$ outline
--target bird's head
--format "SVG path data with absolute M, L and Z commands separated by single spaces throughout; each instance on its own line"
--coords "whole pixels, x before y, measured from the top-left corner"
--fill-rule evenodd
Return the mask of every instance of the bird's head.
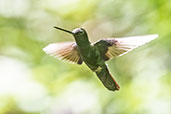
M 72 31 L 72 32 L 74 36 L 81 36 L 85 34 L 87 32 L 82 28 L 77 28 Z

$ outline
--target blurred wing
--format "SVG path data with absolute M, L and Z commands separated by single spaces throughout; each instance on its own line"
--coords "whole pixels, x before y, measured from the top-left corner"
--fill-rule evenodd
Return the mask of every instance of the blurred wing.
M 152 40 L 153 40 L 159 36 L 156 34 L 152 34 L 154 35 L 137 36 L 130 37 L 118 38 L 111 38 L 99 40 L 98 42 L 94 43 L 94 46 L 97 47 L 97 48 L 100 52 L 104 59 L 104 60 L 108 60 L 114 57 L 121 56 L 140 46 L 145 44 L 146 43 L 151 41 Z
M 45 53 L 50 55 L 53 56 L 60 58 L 63 60 L 66 60 L 73 63 L 82 64 L 82 61 L 79 53 L 77 47 L 76 43 L 72 42 L 62 42 L 60 43 L 54 43 L 50 44 L 44 48 L 43 49 L 43 50 Z

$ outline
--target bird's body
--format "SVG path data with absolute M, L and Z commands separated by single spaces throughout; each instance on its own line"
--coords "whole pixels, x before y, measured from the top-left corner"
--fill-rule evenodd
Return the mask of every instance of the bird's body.
M 73 35 L 75 39 L 76 43 L 72 42 L 68 42 L 58 43 L 51 44 L 44 48 L 44 51 L 48 54 L 59 57 L 66 60 L 79 64 L 82 64 L 83 61 L 93 72 L 95 72 L 98 77 L 106 88 L 113 91 L 118 90 L 119 90 L 120 87 L 114 79 L 109 72 L 109 71 L 105 62 L 106 61 L 117 56 L 120 56 L 130 51 L 135 48 L 148 42 L 158 37 L 157 35 L 152 35 L 135 37 L 132 38 L 132 42 L 130 37 L 120 39 L 116 38 L 106 39 L 100 40 L 94 43 L 90 43 L 88 36 L 85 30 L 81 28 L 79 28 L 75 29 L 71 32 L 67 30 L 59 28 L 60 27 L 54 27 L 56 28 L 69 33 L 73 34 Z M 147 37 L 150 39 L 141 39 L 138 37 Z
M 78 49 L 78 51 L 82 60 L 83 61 L 84 61 L 87 66 L 94 72 L 95 72 L 99 79 L 103 82 L 104 86 L 108 88 L 110 90 L 119 90 L 120 87 L 119 86 L 116 82 L 112 77 L 110 74 L 106 64 L 105 65 L 105 60 L 101 54 L 99 48 L 103 48 L 104 47 L 99 47 L 97 42 L 97 44 L 91 44 L 89 41 L 88 36 L 85 30 L 80 28 L 73 30 L 73 33 L 78 33 L 76 32 L 80 33 L 77 31 L 82 31 L 85 33 L 81 35 L 83 37 L 80 37 L 80 34 L 74 34 L 74 35 Z
M 81 57 L 81 58 L 89 68 L 93 71 L 95 71 L 98 67 L 100 64 L 104 64 L 104 61 L 101 56 L 98 50 L 92 45 L 91 44 L 88 39 L 87 35 L 85 35 L 81 40 L 75 36 L 76 38 L 76 44 L 78 48 L 79 53 Z
M 98 50 L 93 46 L 90 45 L 88 46 L 87 47 L 83 49 L 78 46 L 78 48 L 80 55 L 82 59 L 89 68 L 93 71 L 95 71 L 98 67 L 99 65 L 104 64 L 104 61 L 101 56 Z

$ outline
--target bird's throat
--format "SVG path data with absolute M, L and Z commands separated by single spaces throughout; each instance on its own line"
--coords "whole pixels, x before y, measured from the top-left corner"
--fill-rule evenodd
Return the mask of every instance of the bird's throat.
M 88 39 L 89 38 L 75 38 L 76 42 L 80 55 L 83 60 L 87 60 L 87 57 L 90 52 L 91 49 L 91 45 Z
M 89 41 L 87 36 L 85 36 L 79 37 L 81 36 L 77 37 L 79 36 L 74 36 L 75 38 L 76 43 L 79 49 L 81 50 L 85 50 L 89 48 L 90 46 L 91 48 L 91 44 L 90 41 Z

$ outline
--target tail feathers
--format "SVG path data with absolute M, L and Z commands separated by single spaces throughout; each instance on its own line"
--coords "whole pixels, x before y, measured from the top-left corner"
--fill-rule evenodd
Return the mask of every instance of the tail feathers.
M 101 71 L 96 71 L 96 74 L 106 88 L 112 91 L 119 90 L 120 88 L 120 87 L 115 80 L 111 75 L 108 70 L 107 68 L 103 69 L 99 70 Z

